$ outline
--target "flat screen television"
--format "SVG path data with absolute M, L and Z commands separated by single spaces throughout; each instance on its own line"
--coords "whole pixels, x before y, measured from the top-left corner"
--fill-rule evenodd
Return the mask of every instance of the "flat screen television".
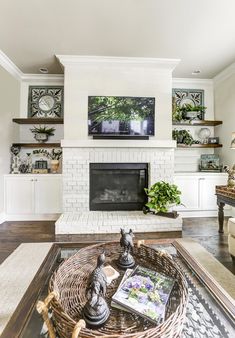
M 135 97 L 113 96 L 88 96 L 88 119 L 89 135 L 112 135 L 135 136 L 154 136 L 155 97 Z

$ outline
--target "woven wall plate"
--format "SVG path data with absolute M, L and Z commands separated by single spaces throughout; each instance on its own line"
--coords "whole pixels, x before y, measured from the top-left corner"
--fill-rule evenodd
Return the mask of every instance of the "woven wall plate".
M 111 265 L 120 273 L 120 277 L 112 282 L 108 287 L 106 298 L 110 308 L 111 314 L 109 319 L 104 326 L 97 330 L 93 330 L 84 328 L 80 331 L 79 337 L 84 338 L 104 337 L 113 338 L 172 338 L 180 337 L 182 331 L 185 318 L 188 298 L 188 289 L 186 279 L 170 255 L 143 245 L 135 246 L 133 254 L 137 264 L 163 273 L 176 279 L 176 281 L 168 302 L 165 321 L 157 326 L 135 314 L 128 313 L 117 309 L 110 306 L 112 296 L 116 291 L 124 272 L 117 267 L 116 262 L 121 251 L 119 242 L 109 242 L 111 243 L 100 244 L 87 247 L 81 250 L 62 263 L 50 279 L 49 290 L 50 293 L 54 291 L 58 296 L 51 301 L 52 316 L 58 336 L 62 338 L 70 338 L 76 324 L 82 317 L 83 308 L 86 302 L 86 290 L 88 279 L 96 264 L 98 255 L 104 251 L 106 256 L 106 264 Z

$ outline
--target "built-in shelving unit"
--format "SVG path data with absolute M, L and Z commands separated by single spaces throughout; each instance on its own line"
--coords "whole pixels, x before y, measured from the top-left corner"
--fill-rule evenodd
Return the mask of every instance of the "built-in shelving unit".
M 63 118 L 13 118 L 12 121 L 19 124 L 63 124 L 64 121 Z
M 189 145 L 181 144 L 177 144 L 177 148 L 219 148 L 223 146 L 222 144 L 195 144 Z
M 59 143 L 14 143 L 11 145 L 20 147 L 37 148 L 52 148 L 61 147 L 61 144 Z
M 184 122 L 186 121 L 180 122 L 172 121 L 172 124 L 178 126 L 186 126 L 184 125 L 191 126 L 215 126 L 220 125 L 224 122 L 220 121 L 210 120 L 193 120 L 190 122 Z

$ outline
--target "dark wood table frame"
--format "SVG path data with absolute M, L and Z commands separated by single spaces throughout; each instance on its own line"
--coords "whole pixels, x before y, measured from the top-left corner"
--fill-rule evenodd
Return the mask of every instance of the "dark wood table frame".
M 220 233 L 224 233 L 223 227 L 224 221 L 224 208 L 225 204 L 229 205 L 233 207 L 235 207 L 235 199 L 227 196 L 225 196 L 221 194 L 217 193 L 216 195 L 217 195 L 218 214 L 218 218 L 219 228 L 218 232 Z
M 23 329 L 27 322 L 29 317 L 35 306 L 40 293 L 45 284 L 45 282 L 50 274 L 52 274 L 53 267 L 59 256 L 61 249 L 69 248 L 70 249 L 81 248 L 88 245 L 97 244 L 97 242 L 63 243 L 59 242 L 53 244 L 40 268 L 39 269 L 18 306 L 12 316 L 9 322 L 2 333 L 1 338 L 19 337 L 23 330 Z M 207 271 L 200 265 L 198 265 L 196 260 L 177 240 L 171 239 L 161 239 L 159 240 L 145 240 L 141 241 L 144 245 L 163 244 L 171 244 L 174 246 L 178 253 L 192 269 L 193 271 L 210 291 L 233 321 L 235 318 L 235 307 L 234 302 L 231 298 L 224 294 L 224 289 L 208 275 Z

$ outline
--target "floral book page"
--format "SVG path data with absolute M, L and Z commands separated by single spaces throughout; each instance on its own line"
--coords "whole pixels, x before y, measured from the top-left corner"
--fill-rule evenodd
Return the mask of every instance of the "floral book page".
M 175 280 L 172 278 L 164 275 L 152 270 L 139 266 L 137 266 L 130 276 L 125 280 L 121 286 L 117 291 L 112 298 L 112 301 L 131 311 L 132 311 L 156 324 L 158 324 L 164 320 L 165 314 L 165 308 L 174 284 Z

